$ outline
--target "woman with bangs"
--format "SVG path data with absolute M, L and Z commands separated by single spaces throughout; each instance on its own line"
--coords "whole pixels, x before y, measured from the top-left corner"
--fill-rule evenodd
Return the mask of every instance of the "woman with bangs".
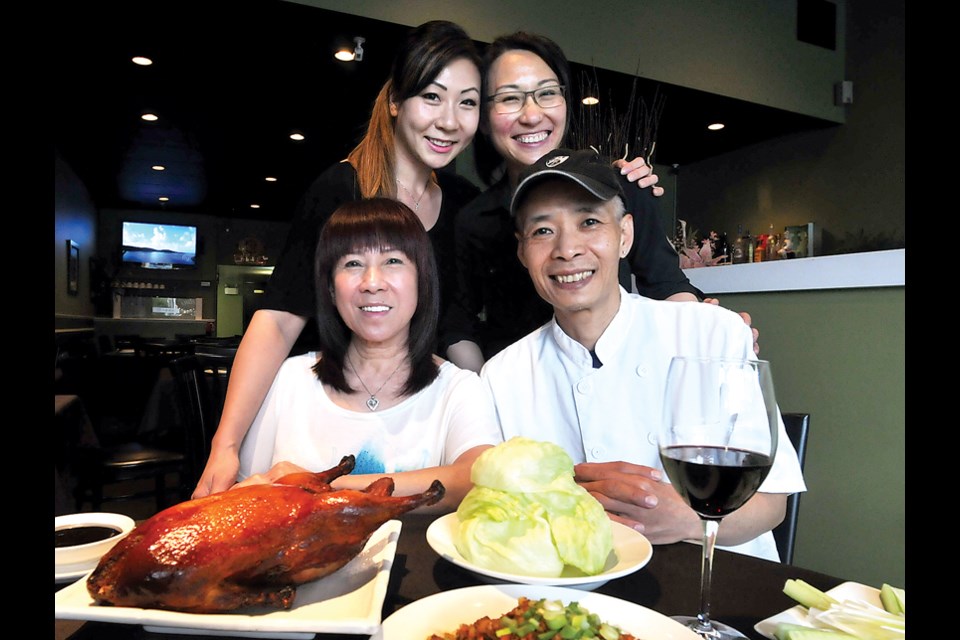
M 422 492 L 437 478 L 447 489 L 442 501 L 426 510 L 453 510 L 470 488 L 470 467 L 478 454 L 501 440 L 490 399 L 484 392 L 477 376 L 433 355 L 439 307 L 438 275 L 429 238 L 411 208 L 392 199 L 376 198 L 343 204 L 324 226 L 317 251 L 316 290 L 327 293 L 317 299 L 320 350 L 289 358 L 283 363 L 240 449 L 240 478 L 243 484 L 270 482 L 288 473 L 333 468 L 346 454 L 357 457 L 354 472 L 333 482 L 335 487 L 361 489 L 377 478 L 389 474 L 396 482 L 396 496 Z
M 270 279 L 263 307 L 254 314 L 237 351 L 220 422 L 211 445 L 211 454 L 192 497 L 199 497 L 229 488 L 236 481 L 241 443 L 283 361 L 292 353 L 301 353 L 317 346 L 317 331 L 313 317 L 318 302 L 313 278 L 315 253 L 321 229 L 334 210 L 346 203 L 372 197 L 390 197 L 407 205 L 426 230 L 442 274 L 453 269 L 453 214 L 478 193 L 478 189 L 466 180 L 440 171 L 472 142 L 480 117 L 480 89 L 479 58 L 472 40 L 460 26 L 446 21 L 431 21 L 412 30 L 401 45 L 393 63 L 391 74 L 375 101 L 366 135 L 345 160 L 329 168 L 313 183 L 299 203 L 285 248 Z M 354 362 L 372 389 L 385 384 L 392 371 L 390 362 L 367 360 Z M 450 297 L 450 278 L 441 279 L 440 300 Z

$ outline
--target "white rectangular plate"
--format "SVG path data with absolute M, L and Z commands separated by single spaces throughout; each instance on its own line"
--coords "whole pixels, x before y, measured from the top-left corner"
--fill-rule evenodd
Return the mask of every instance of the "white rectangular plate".
M 840 601 L 847 600 L 859 600 L 882 608 L 878 589 L 855 582 L 845 582 L 825 592 Z M 758 633 L 771 640 L 775 639 L 774 633 L 778 624 L 785 622 L 805 626 L 813 626 L 808 622 L 805 608 L 797 605 L 776 615 L 757 623 L 754 628 Z
M 55 618 L 135 624 L 142 624 L 146 630 L 167 633 L 222 635 L 237 637 L 300 639 L 313 638 L 316 633 L 373 634 L 381 624 L 381 613 L 401 527 L 400 520 L 391 520 L 383 525 L 373 534 L 357 557 L 333 574 L 299 587 L 292 608 L 284 611 L 269 611 L 261 613 L 197 614 L 138 608 L 97 606 L 87 592 L 85 577 L 55 593 Z

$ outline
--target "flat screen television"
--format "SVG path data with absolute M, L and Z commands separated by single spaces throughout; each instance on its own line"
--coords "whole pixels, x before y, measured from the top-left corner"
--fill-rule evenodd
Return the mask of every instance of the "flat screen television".
M 152 222 L 143 222 L 123 221 L 122 226 L 122 238 L 121 259 L 124 264 L 138 266 L 142 268 L 167 270 L 180 269 L 191 269 L 196 267 L 197 249 L 197 227 L 189 225 L 163 224 Z

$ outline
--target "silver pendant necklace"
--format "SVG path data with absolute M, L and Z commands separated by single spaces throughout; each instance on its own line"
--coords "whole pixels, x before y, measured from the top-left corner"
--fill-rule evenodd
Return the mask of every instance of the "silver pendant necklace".
M 365 391 L 369 394 L 369 398 L 364 402 L 370 411 L 375 411 L 378 407 L 380 403 L 376 396 L 396 373 L 405 360 L 401 359 L 397 366 L 394 370 L 374 392 L 371 392 L 359 375 L 359 373 L 350 360 L 348 355 L 345 360 L 362 385 Z
M 403 185 L 397 177 L 396 180 L 397 184 L 409 195 L 414 204 L 414 212 L 418 211 L 420 202 L 426 193 L 429 188 L 429 177 L 427 183 L 419 199 L 415 198 L 412 192 Z

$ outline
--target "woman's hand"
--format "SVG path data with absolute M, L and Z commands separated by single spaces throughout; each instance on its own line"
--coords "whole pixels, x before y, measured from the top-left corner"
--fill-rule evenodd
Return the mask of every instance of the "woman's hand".
M 232 488 L 261 484 L 271 484 L 281 477 L 294 473 L 311 473 L 307 469 L 286 461 L 281 461 L 276 464 L 266 472 L 259 474 L 255 474 L 236 484 Z
M 654 174 L 652 166 L 646 163 L 642 157 L 638 157 L 628 162 L 623 159 L 617 159 L 613 163 L 630 182 L 636 182 L 639 188 L 645 188 L 650 187 L 653 195 L 658 197 L 663 195 L 664 190 L 661 186 L 656 186 L 659 180 L 658 176 Z
M 191 496 L 192 500 L 225 490 L 234 485 L 239 469 L 239 459 L 238 452 L 234 449 L 218 449 L 211 452 L 199 481 Z

